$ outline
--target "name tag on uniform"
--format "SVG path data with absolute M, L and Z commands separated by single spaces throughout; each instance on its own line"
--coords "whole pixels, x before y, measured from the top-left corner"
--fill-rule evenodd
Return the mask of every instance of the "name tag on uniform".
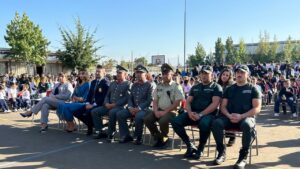
M 97 90 L 101 93 L 102 92 L 102 88 L 100 88 Z
M 214 90 L 212 89 L 205 89 L 203 90 L 207 92 L 208 90 L 209 92 Z
M 250 90 L 243 90 L 242 93 L 245 94 L 251 94 L 253 92 Z
M 122 94 L 120 94 L 120 97 L 122 97 Z
M 195 92 L 199 91 L 199 89 L 194 89 Z

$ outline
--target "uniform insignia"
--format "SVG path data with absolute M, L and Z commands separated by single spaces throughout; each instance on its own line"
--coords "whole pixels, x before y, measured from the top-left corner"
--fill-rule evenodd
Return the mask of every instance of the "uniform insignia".
M 248 93 L 251 94 L 253 92 L 250 90 L 243 90 L 242 93 L 244 94 Z
M 102 88 L 100 88 L 97 90 L 101 93 L 102 92 Z

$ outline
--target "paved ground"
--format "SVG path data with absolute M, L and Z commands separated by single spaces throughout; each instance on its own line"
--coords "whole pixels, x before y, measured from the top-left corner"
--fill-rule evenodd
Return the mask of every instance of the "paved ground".
M 213 166 L 212 162 L 214 158 L 214 141 L 212 137 L 210 153 L 210 157 L 204 157 L 200 161 L 190 160 L 186 160 L 181 157 L 184 151 L 179 151 L 178 146 L 179 140 L 176 141 L 176 149 L 170 150 L 154 150 L 149 146 L 145 145 L 137 146 L 130 144 L 121 144 L 115 143 L 109 144 L 104 141 L 94 140 L 80 133 L 67 133 L 61 130 L 53 128 L 57 125 L 53 124 L 51 129 L 45 135 L 38 132 L 39 128 L 36 123 L 32 124 L 30 119 L 21 118 L 17 113 L 0 114 L 0 168 L 14 168 L 27 169 L 36 168 L 83 169 L 125 169 L 129 168 L 134 169 L 143 169 L 176 168 L 180 169 L 193 168 L 221 168 L 219 169 L 231 168 L 237 159 L 240 142 L 239 138 L 237 144 L 227 150 L 227 161 L 221 166 Z M 271 111 L 272 107 L 266 107 L 257 118 L 257 126 L 259 142 L 259 156 L 252 156 L 252 164 L 248 168 L 300 168 L 300 120 L 293 119 L 288 115 L 283 115 L 279 118 L 273 117 Z M 55 115 L 51 115 L 52 123 L 57 123 L 57 119 Z

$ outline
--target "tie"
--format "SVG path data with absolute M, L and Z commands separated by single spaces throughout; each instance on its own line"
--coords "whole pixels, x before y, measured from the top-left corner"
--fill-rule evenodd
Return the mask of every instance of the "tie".
M 55 95 L 59 94 L 59 87 L 61 86 L 61 82 L 55 89 L 54 94 Z
M 99 84 L 100 80 L 97 79 L 96 82 L 94 89 L 93 102 L 95 102 L 95 95 L 97 87 Z

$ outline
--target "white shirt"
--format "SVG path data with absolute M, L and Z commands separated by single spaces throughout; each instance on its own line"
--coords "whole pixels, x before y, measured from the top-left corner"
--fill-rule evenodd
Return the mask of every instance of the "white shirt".
M 22 94 L 22 99 L 29 99 L 30 101 L 30 93 L 27 89 L 27 91 L 24 91 Z
M 9 89 L 8 90 L 8 99 L 15 98 L 17 98 L 17 93 L 18 93 L 17 89 L 13 89 L 11 88 Z
M 0 99 L 5 99 L 6 94 L 5 91 L 6 90 L 0 90 Z

